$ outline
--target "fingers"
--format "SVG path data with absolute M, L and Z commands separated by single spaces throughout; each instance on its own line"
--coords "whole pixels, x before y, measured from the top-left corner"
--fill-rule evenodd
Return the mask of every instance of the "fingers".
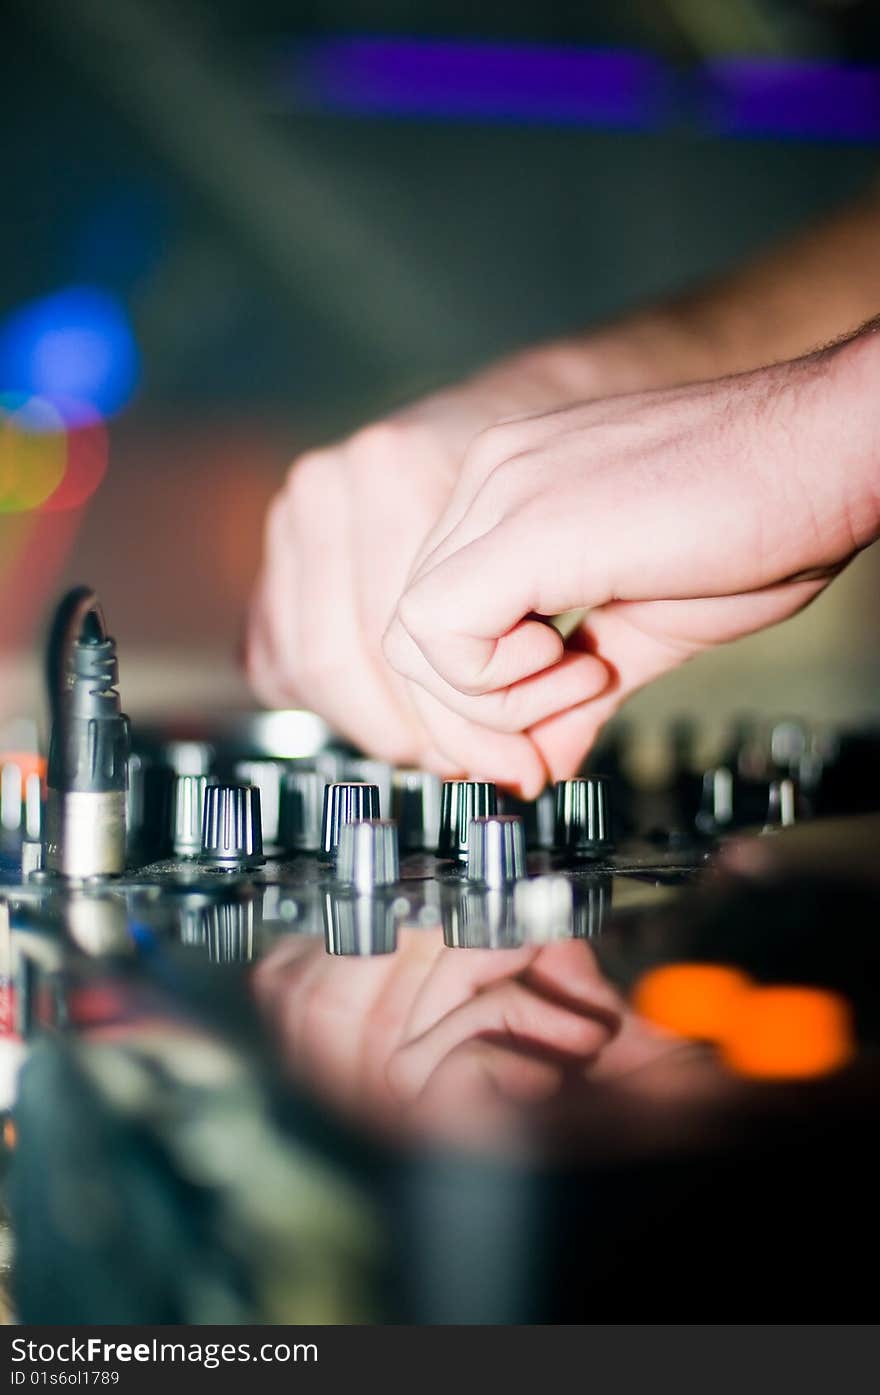
M 550 626 L 524 618 L 534 613 L 549 615 L 586 604 L 575 583 L 559 581 L 558 558 L 538 555 L 537 548 L 547 549 L 548 541 L 539 530 L 540 524 L 519 519 L 503 523 L 469 543 L 412 582 L 402 596 L 384 642 L 385 655 L 395 667 L 411 654 L 406 637 L 413 641 L 436 674 L 464 695 L 479 695 L 524 679 L 558 661 L 564 648 L 561 638 Z
M 295 660 L 292 650 L 295 634 L 292 618 L 296 611 L 295 560 L 290 541 L 291 524 L 286 490 L 282 490 L 273 500 L 268 511 L 265 525 L 263 566 L 250 607 L 245 644 L 245 662 L 249 680 L 257 696 L 268 705 L 279 707 L 292 705 L 299 700 L 293 680 Z
M 503 671 L 489 663 L 494 672 L 483 672 L 483 682 L 492 689 L 479 696 L 464 695 L 437 674 L 416 644 L 401 627 L 396 630 L 388 645 L 396 669 L 436 698 L 449 710 L 476 724 L 498 731 L 512 733 L 521 732 L 546 717 L 598 695 L 608 684 L 608 673 L 601 661 L 591 655 L 565 652 L 560 635 L 549 626 L 536 622 L 521 626 L 510 638 L 531 643 L 530 630 L 538 635 L 538 657 L 527 660 L 538 668 L 547 670 L 508 686 Z
M 539 952 L 533 945 L 506 950 L 471 950 L 464 952 L 447 949 L 439 955 L 412 1004 L 405 1031 L 406 1041 L 420 1037 L 451 1011 L 487 987 L 499 981 L 515 977 L 526 970 Z
M 823 579 L 806 579 L 731 596 L 615 603 L 592 610 L 581 629 L 581 638 L 605 665 L 610 678 L 606 690 L 596 698 L 546 718 L 530 727 L 528 734 L 553 780 L 568 778 L 578 770 L 604 724 L 612 717 L 626 699 L 648 683 L 679 666 L 705 649 L 774 624 L 805 607 L 823 589 Z
M 296 488 L 289 545 L 294 555 L 299 604 L 289 623 L 296 628 L 296 652 L 292 662 L 298 669 L 305 699 L 341 733 L 384 759 L 404 762 L 418 756 L 423 737 L 413 728 L 412 715 L 399 704 L 367 646 L 355 603 L 358 587 L 349 518 L 350 505 L 340 464 L 331 456 L 321 456 L 314 465 L 301 460 L 290 481 Z
M 579 771 L 585 758 L 594 745 L 601 729 L 614 716 L 623 699 L 618 686 L 614 682 L 608 695 L 579 705 L 557 714 L 531 727 L 528 734 L 549 773 L 552 783 L 571 778 Z
M 522 975 L 522 980 L 531 989 L 575 1011 L 584 1012 L 603 1019 L 612 1034 L 618 1031 L 623 1011 L 622 1004 L 618 994 L 601 972 L 591 947 L 580 940 L 569 940 L 549 944 L 539 949 Z
M 585 1061 L 595 1056 L 612 1037 L 606 1022 L 560 1006 L 537 995 L 519 982 L 508 981 L 478 995 L 443 1017 L 434 1026 L 399 1050 L 389 1064 L 389 1085 L 401 1099 L 411 1098 L 420 1092 L 437 1066 L 460 1044 L 479 1036 L 503 1036 L 522 1046 L 545 1052 L 553 1058 L 571 1061 Z
M 547 773 L 542 758 L 528 735 L 498 733 L 474 723 L 447 708 L 443 703 L 425 690 L 413 684 L 410 695 L 413 705 L 445 765 L 441 767 L 428 753 L 425 764 L 447 778 L 457 774 L 471 778 L 496 781 L 525 798 L 536 797 L 547 782 Z
M 511 1046 L 483 1039 L 468 1040 L 455 1048 L 439 1065 L 427 1082 L 426 1090 L 434 1102 L 445 1096 L 456 1106 L 457 1112 L 471 1099 L 478 1103 L 489 1093 L 499 1093 L 512 1102 L 527 1104 L 546 1100 L 556 1093 L 561 1083 L 562 1071 L 558 1063 L 540 1058 Z
M 543 946 L 526 945 L 508 950 L 444 950 L 439 954 L 413 1002 L 405 1031 L 406 1041 L 422 1036 L 442 1018 L 461 1004 L 498 982 L 518 977 L 531 989 L 579 1012 L 606 1017 L 609 1026 L 615 1026 L 620 1012 L 619 998 L 600 972 L 591 948 L 581 941 L 572 940 Z

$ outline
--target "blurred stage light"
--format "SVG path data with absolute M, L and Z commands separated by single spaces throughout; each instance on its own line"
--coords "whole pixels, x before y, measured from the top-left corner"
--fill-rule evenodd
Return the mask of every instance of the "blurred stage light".
M 672 64 L 647 51 L 455 38 L 439 39 L 376 34 L 344 35 L 288 42 L 275 64 L 274 79 L 278 96 L 296 107 L 399 119 L 459 119 L 483 122 L 576 125 L 613 130 L 693 130 L 714 135 L 875 142 L 880 136 L 880 66 L 821 59 L 735 55 L 690 65 Z
M 657 1026 L 681 1036 L 699 1040 L 718 1041 L 725 1035 L 737 1002 L 743 993 L 749 991 L 750 981 L 744 972 L 720 964 L 700 963 L 674 963 L 651 970 L 642 977 L 635 989 L 633 1000 L 637 1012 Z
M 755 1079 L 786 1080 L 815 1078 L 842 1068 L 852 1059 L 855 1049 L 851 1011 L 846 1001 L 835 992 L 813 987 L 780 985 L 754 988 L 738 1002 L 734 1023 L 721 1043 L 721 1056 L 728 1068 L 740 1075 Z
M 715 1044 L 726 1067 L 737 1075 L 754 1079 L 782 1081 L 815 1078 L 845 1067 L 856 1053 L 851 1010 L 847 1001 L 836 992 L 807 985 L 756 985 L 744 972 L 726 965 L 703 963 L 674 963 L 650 970 L 638 981 L 632 997 L 635 1010 L 653 1024 L 681 1036 Z
M 70 287 L 34 301 L 11 313 L 0 326 L 0 384 L 6 390 L 32 397 L 82 404 L 105 417 L 119 411 L 132 397 L 139 375 L 139 356 L 130 323 L 122 306 L 104 291 L 90 287 Z
M 0 393 L 0 514 L 25 513 L 36 510 L 55 512 L 78 508 L 94 491 L 105 474 L 108 456 L 108 437 L 104 424 L 92 409 L 81 403 L 57 403 L 41 397 Z
M 109 438 L 107 428 L 97 413 L 91 413 L 81 404 L 60 403 L 60 412 L 67 424 L 66 445 L 66 466 L 63 477 L 58 485 L 41 506 L 42 513 L 77 509 L 94 493 L 106 473 L 109 456 Z
M 63 481 L 66 464 L 66 434 L 63 420 L 51 404 L 43 398 L 18 394 L 0 394 L 0 514 L 29 512 L 40 507 Z

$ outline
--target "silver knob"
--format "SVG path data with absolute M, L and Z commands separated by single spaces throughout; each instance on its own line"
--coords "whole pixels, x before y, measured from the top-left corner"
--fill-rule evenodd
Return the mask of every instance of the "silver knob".
M 518 882 L 514 891 L 514 907 L 517 925 L 528 942 L 539 942 L 571 937 L 573 932 L 574 908 L 572 883 L 565 876 L 549 874 Z
M 165 742 L 162 748 L 163 761 L 178 775 L 210 775 L 215 755 L 214 747 L 207 742 L 191 740 Z
M 335 859 L 337 852 L 341 830 L 347 824 L 363 820 L 380 818 L 379 788 L 371 783 L 330 783 L 325 787 L 323 811 L 321 845 L 321 856 L 327 859 Z
M 204 908 L 205 938 L 210 959 L 219 963 L 248 962 L 254 958 L 254 904 L 247 901 L 221 901 Z
M 340 832 L 337 855 L 336 874 L 339 881 L 352 885 L 357 892 L 367 893 L 378 887 L 390 885 L 399 880 L 399 859 L 396 824 L 391 820 L 364 820 L 344 825 Z
M 392 903 L 387 898 L 356 895 L 341 888 L 332 888 L 325 893 L 323 906 L 325 946 L 329 954 L 339 956 L 371 956 L 392 953 L 396 947 L 397 917 Z
M 607 780 L 600 775 L 560 781 L 556 787 L 555 845 L 559 851 L 581 858 L 598 857 L 611 850 L 612 845 Z
M 348 765 L 350 758 L 348 754 L 332 747 L 325 747 L 305 762 L 323 776 L 326 783 L 335 783 L 343 781 L 347 778 Z
M 513 897 L 508 889 L 469 886 L 456 888 L 458 894 L 448 898 L 442 905 L 443 942 L 448 948 L 471 949 L 494 949 L 515 947 L 522 942 L 516 923 Z
M 557 874 L 547 874 L 518 882 L 514 889 L 514 904 L 517 926 L 525 943 L 540 943 L 569 938 L 592 938 L 600 933 L 611 901 L 611 877 L 604 877 L 584 882 L 579 879 L 576 887 L 567 877 Z
M 441 795 L 441 818 L 437 852 L 442 857 L 466 860 L 467 856 L 470 823 L 474 818 L 491 816 L 497 814 L 497 792 L 495 784 L 489 782 L 449 781 L 443 783 Z
M 187 775 L 176 777 L 174 785 L 172 827 L 173 850 L 178 857 L 187 858 L 197 857 L 201 853 L 205 791 L 207 787 L 207 777 L 203 775 Z
M 276 847 L 279 839 L 279 826 L 281 783 L 284 768 L 282 762 L 270 759 L 242 760 L 235 765 L 234 774 L 236 780 L 259 789 L 260 793 L 262 832 L 264 843 Z
M 258 866 L 263 863 L 260 799 L 260 790 L 249 786 L 230 786 L 208 785 L 205 790 L 200 861 L 228 870 Z
M 797 789 L 794 781 L 790 777 L 770 782 L 767 814 L 763 831 L 768 832 L 781 828 L 793 826 L 797 820 Z
M 516 815 L 497 815 L 472 819 L 469 830 L 467 871 L 469 879 L 497 889 L 525 875 L 525 840 L 522 820 Z
M 706 771 L 703 777 L 702 791 L 700 807 L 695 820 L 698 831 L 707 835 L 720 833 L 731 826 L 734 816 L 734 778 L 731 769 L 725 766 L 720 766 Z

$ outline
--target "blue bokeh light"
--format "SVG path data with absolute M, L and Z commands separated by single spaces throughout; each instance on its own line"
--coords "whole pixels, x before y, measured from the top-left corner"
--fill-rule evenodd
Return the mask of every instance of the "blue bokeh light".
M 105 417 L 118 412 L 129 401 L 137 385 L 140 371 L 140 359 L 132 328 L 124 309 L 116 299 L 97 287 L 69 287 L 26 304 L 0 321 L 0 384 L 6 390 L 57 400 L 87 404 Z

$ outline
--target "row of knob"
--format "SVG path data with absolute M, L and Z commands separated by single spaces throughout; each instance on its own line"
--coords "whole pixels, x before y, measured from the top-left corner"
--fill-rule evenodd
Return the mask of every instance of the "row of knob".
M 376 784 L 349 781 L 322 784 L 318 771 L 286 772 L 275 841 L 288 850 L 314 851 L 336 865 L 340 879 L 365 887 L 391 884 L 399 877 L 398 822 L 381 819 L 380 789 Z M 175 853 L 221 867 L 250 868 L 263 862 L 262 791 L 258 785 L 209 785 L 206 775 L 179 775 L 174 787 L 173 838 Z M 490 782 L 448 781 L 441 786 L 435 849 L 440 857 L 467 863 L 469 877 L 491 886 L 524 876 L 528 828 L 521 814 L 499 813 L 496 786 Z M 606 782 L 599 776 L 560 782 L 555 791 L 554 847 L 560 852 L 576 858 L 599 858 L 611 848 Z M 432 791 L 432 776 L 411 775 L 404 786 L 404 846 L 426 846 L 425 796 Z
M 593 939 L 601 933 L 611 902 L 610 878 L 576 887 L 562 874 L 544 874 L 501 890 L 464 888 L 440 907 L 439 918 L 445 944 L 452 948 L 499 948 L 548 943 L 560 939 Z M 406 922 L 409 903 L 405 900 L 351 894 L 351 888 L 332 886 L 322 891 L 314 904 L 313 933 L 323 933 L 327 952 L 336 956 L 372 956 L 392 953 L 396 947 L 399 927 Z M 255 956 L 261 913 L 257 903 L 248 899 L 201 900 L 178 911 L 182 943 L 205 946 L 211 959 L 221 962 L 250 960 Z
M 766 784 L 748 787 L 729 766 L 717 766 L 703 775 L 700 803 L 695 822 L 697 832 L 709 837 L 716 837 L 730 832 L 738 827 L 763 824 L 765 830 L 792 826 L 802 814 L 802 796 L 797 783 L 790 777 L 775 779 Z
M 463 888 L 437 909 L 445 943 L 451 948 L 496 948 L 545 943 L 561 939 L 592 939 L 600 934 L 612 900 L 609 877 L 576 886 L 563 874 L 555 873 L 522 880 L 503 890 Z M 356 895 L 346 886 L 332 886 L 321 891 L 314 902 L 309 933 L 323 934 L 328 954 L 346 956 L 388 955 L 396 948 L 398 929 L 406 920 L 410 905 L 407 900 Z M 251 898 L 196 896 L 177 910 L 182 943 L 206 948 L 211 959 L 221 962 L 250 960 L 254 957 L 264 912 L 259 902 Z

